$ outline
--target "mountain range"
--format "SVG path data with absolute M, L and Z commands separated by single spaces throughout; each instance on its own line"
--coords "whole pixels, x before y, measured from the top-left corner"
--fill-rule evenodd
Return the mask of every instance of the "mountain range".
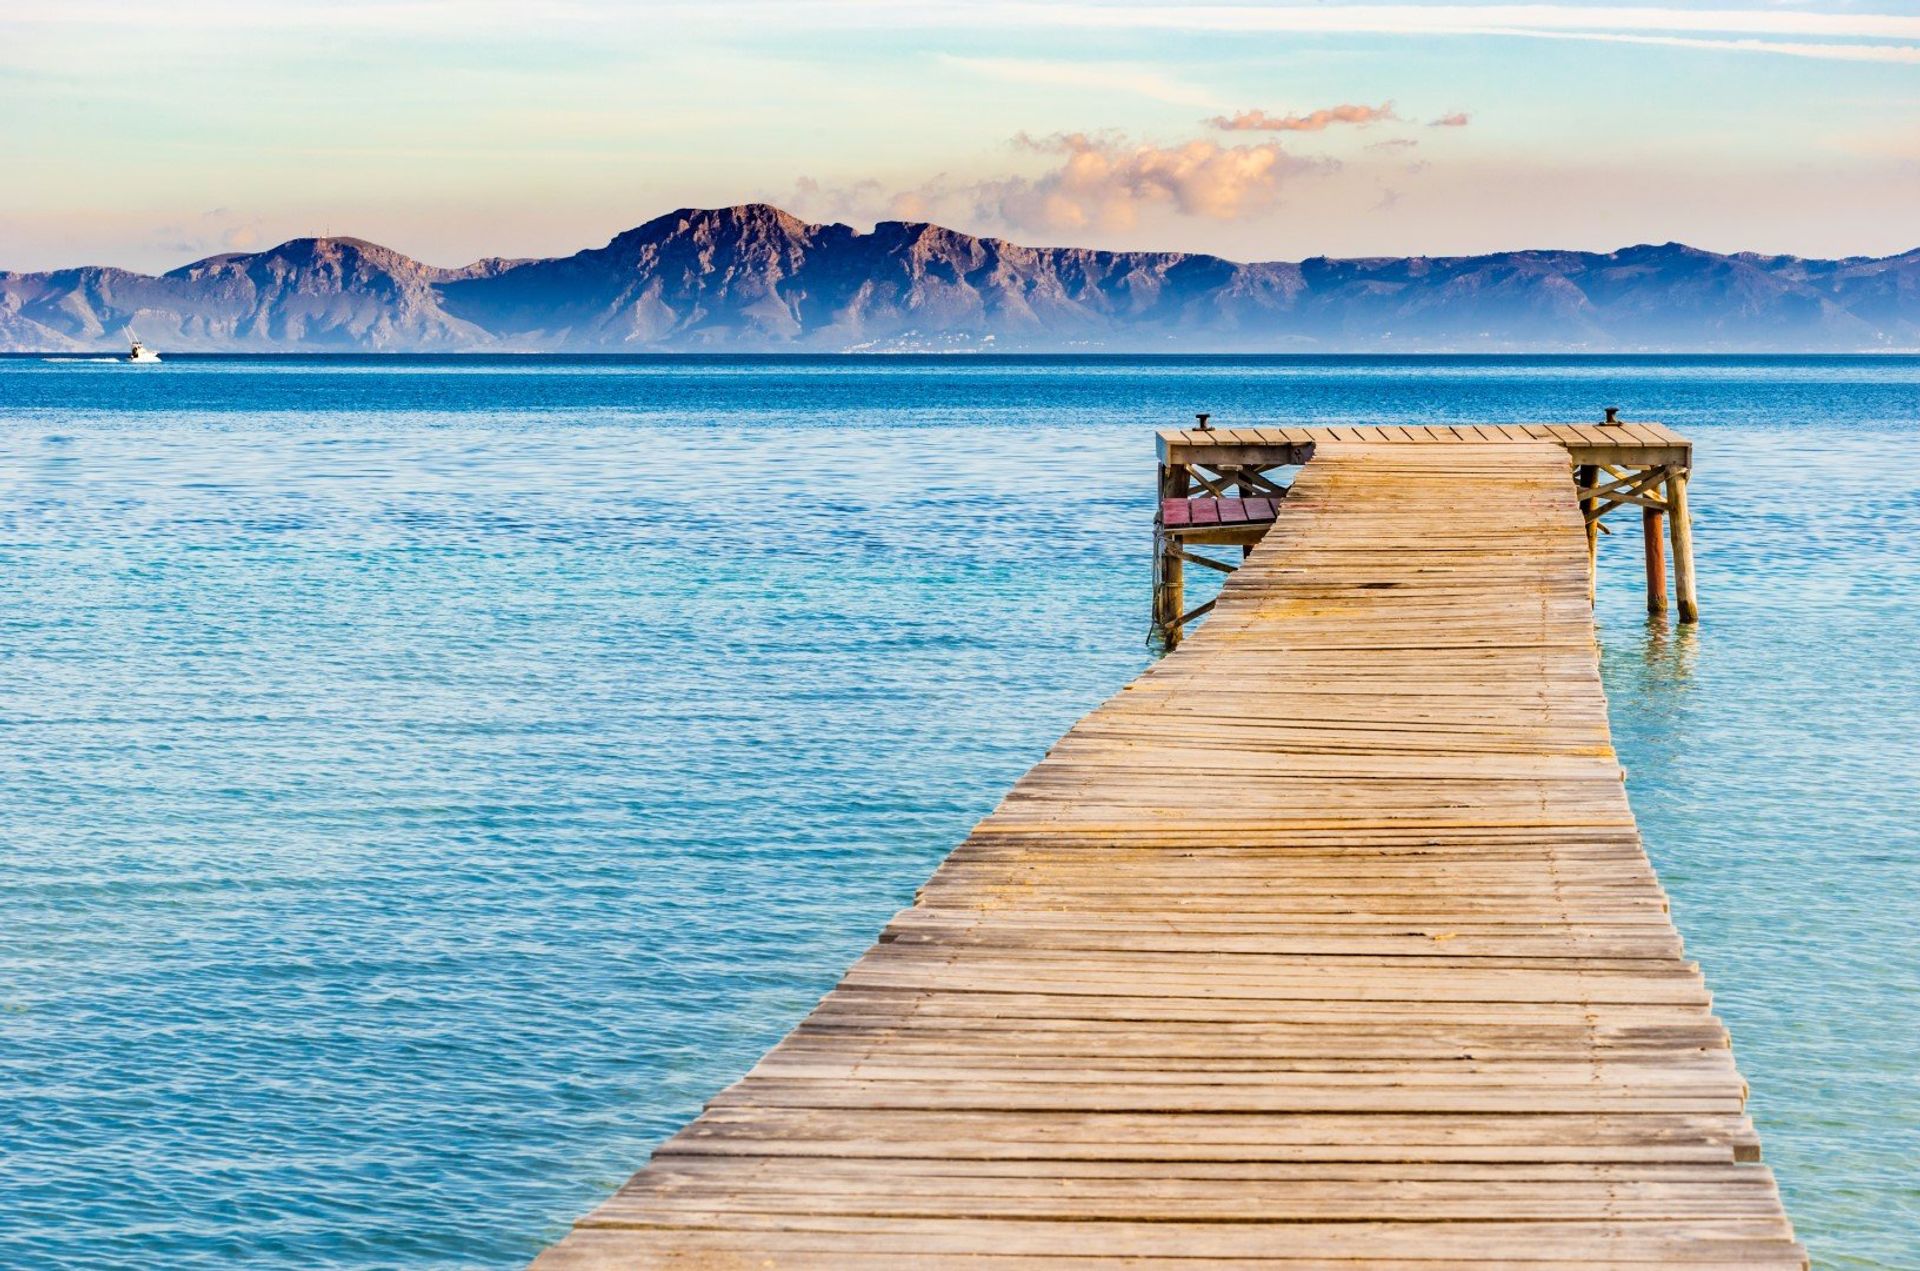
M 1920 249 L 1891 257 L 1830 260 L 1710 252 L 1675 243 L 1629 247 L 1611 253 L 1535 250 L 1457 257 L 1389 257 L 1243 264 L 1204 254 L 1028 247 L 917 222 L 883 221 L 866 234 L 842 224 L 812 224 L 766 204 L 678 210 L 564 259 L 486 259 L 459 269 L 436 268 L 360 238 L 299 238 L 261 252 L 212 256 L 156 277 L 101 265 L 34 273 L 0 272 L 0 351 L 67 352 L 124 349 L 127 329 L 164 351 L 564 352 L 971 351 L 1875 351 L 1920 349 Z

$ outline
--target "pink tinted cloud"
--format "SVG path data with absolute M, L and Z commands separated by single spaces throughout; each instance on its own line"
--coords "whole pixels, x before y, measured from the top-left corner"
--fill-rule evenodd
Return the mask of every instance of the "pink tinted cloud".
M 1471 114 L 1461 111 L 1447 114 L 1435 119 L 1430 122 L 1429 127 L 1463 127 L 1468 126 L 1471 120 Z
M 1290 155 L 1275 142 L 1229 147 L 1204 139 L 1166 146 L 1130 141 L 1121 136 L 1068 133 L 1038 139 L 1021 136 L 1018 145 L 1058 157 L 1056 166 L 1037 178 L 1015 177 L 980 186 L 983 208 L 1009 224 L 1052 229 L 1076 229 L 1094 225 L 1122 229 L 1136 224 L 1142 211 L 1159 209 L 1207 219 L 1230 220 L 1273 207 L 1291 176 L 1336 165 Z
M 1276 206 L 1297 179 L 1339 170 L 1338 161 L 1292 155 L 1275 141 L 1229 146 L 1206 138 L 1168 144 L 1132 140 L 1120 134 L 1074 132 L 1038 137 L 1022 134 L 1012 139 L 1016 149 L 1047 157 L 1044 171 L 960 182 L 938 175 L 912 189 L 890 189 L 871 179 L 836 188 L 802 177 L 790 196 L 801 215 L 871 219 L 931 220 L 985 232 L 990 226 L 1016 231 L 1126 230 L 1152 215 L 1171 213 L 1205 220 L 1230 221 L 1260 214 Z
M 1378 106 L 1355 104 L 1342 104 L 1315 110 L 1306 114 L 1273 115 L 1258 109 L 1247 110 L 1231 116 L 1216 116 L 1209 121 L 1212 127 L 1222 131 L 1319 132 L 1338 124 L 1362 126 L 1398 120 L 1391 101 Z

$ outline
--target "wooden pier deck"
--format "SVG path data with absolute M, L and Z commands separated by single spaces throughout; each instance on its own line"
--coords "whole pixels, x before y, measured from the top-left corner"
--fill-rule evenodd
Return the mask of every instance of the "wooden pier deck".
M 1698 969 L 1687 961 L 1635 827 L 1610 741 L 1589 605 L 1587 536 L 1563 444 L 1479 439 L 1443 448 L 1324 441 L 1194 636 L 1073 728 L 931 877 L 920 896 L 803 1023 L 535 1265 L 548 1271 L 661 1266 L 732 1268 L 1224 1268 L 1533 1271 L 1670 1266 L 1725 1271 L 1805 1267 L 1743 1105 L 1746 1092 Z

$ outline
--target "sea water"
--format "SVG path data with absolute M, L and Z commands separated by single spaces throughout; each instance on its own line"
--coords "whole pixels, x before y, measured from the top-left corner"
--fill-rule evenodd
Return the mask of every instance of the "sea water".
M 1701 625 L 1681 630 L 1644 616 L 1637 518 L 1615 517 L 1602 547 L 1599 622 L 1614 728 L 1641 828 L 1754 1089 L 1750 1106 L 1800 1234 L 1823 1268 L 1920 1266 L 1920 983 L 1920 359 L 1684 359 L 170 359 L 158 367 L 0 359 L 0 1264 L 39 1267 L 515 1267 L 556 1237 L 791 1026 L 1050 741 L 1146 665 L 1154 430 L 1209 410 L 1217 423 L 1588 420 L 1612 404 L 1693 437 Z

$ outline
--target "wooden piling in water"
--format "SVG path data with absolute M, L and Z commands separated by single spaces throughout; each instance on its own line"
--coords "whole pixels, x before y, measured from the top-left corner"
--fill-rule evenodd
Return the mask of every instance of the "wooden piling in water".
M 1184 611 L 1184 562 L 1179 553 L 1179 540 L 1163 523 L 1163 517 L 1156 510 L 1154 547 L 1155 561 L 1153 604 L 1154 637 L 1166 651 L 1177 647 L 1182 634 L 1181 617 Z M 1191 474 L 1183 467 L 1163 466 L 1160 470 L 1158 493 L 1163 506 L 1166 500 L 1184 500 L 1191 486 Z
M 1589 604 L 1595 603 L 1597 596 L 1597 554 L 1600 529 L 1599 519 L 1594 513 L 1597 503 L 1596 499 L 1583 497 L 1579 504 L 1585 524 L 1588 579 L 1587 591 Z M 1578 465 L 1575 469 L 1575 484 L 1581 491 L 1593 490 L 1598 483 L 1600 469 L 1594 465 Z
M 1649 613 L 1657 615 L 1665 613 L 1668 607 L 1663 518 L 1663 512 L 1654 508 L 1642 508 L 1647 600 Z
M 1691 523 L 1687 500 L 1688 471 L 1678 468 L 1670 473 L 1666 481 L 1667 496 L 1666 500 L 1673 557 L 1673 573 L 1679 620 L 1683 623 L 1697 623 L 1699 614 L 1696 594 Z

